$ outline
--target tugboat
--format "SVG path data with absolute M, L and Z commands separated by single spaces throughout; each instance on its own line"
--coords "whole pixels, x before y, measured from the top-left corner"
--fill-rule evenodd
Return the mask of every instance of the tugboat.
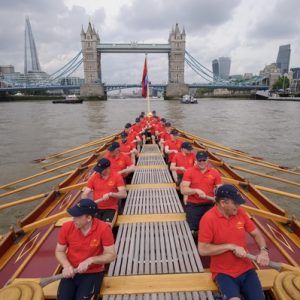
M 84 101 L 80 99 L 74 94 L 72 95 L 66 95 L 65 100 L 56 100 L 52 101 L 52 103 L 57 104 L 80 104 Z

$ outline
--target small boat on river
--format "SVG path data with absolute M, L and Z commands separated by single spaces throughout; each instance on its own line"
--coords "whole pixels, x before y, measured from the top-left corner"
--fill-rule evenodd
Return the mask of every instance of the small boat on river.
M 55 100 L 51 102 L 54 104 L 80 104 L 84 101 L 83 100 L 78 98 L 77 95 L 73 94 L 74 95 L 66 95 L 65 99 L 63 100 Z
M 181 103 L 186 104 L 196 104 L 198 103 L 197 99 L 196 99 L 191 95 L 184 95 L 181 100 Z
M 212 278 L 207 261 L 200 256 L 186 221 L 184 209 L 170 172 L 158 145 L 149 142 L 142 146 L 131 183 L 126 186 L 128 192 L 123 213 L 119 215 L 115 225 L 117 258 L 108 268 L 100 292 L 103 300 L 122 299 L 200 299 L 216 300 L 218 289 Z M 92 173 L 96 163 L 106 152 L 108 146 L 113 142 L 120 139 L 120 131 L 65 151 L 37 160 L 37 162 L 47 161 L 47 166 L 56 165 L 47 171 L 17 181 L 1 185 L 1 199 L 13 195 L 14 199 L 0 205 L 0 210 L 37 200 L 41 201 L 30 213 L 18 222 L 18 226 L 0 237 L 0 295 L 7 295 L 7 289 L 20 294 L 25 285 L 39 299 L 56 299 L 58 282 L 54 281 L 42 289 L 39 284 L 42 278 L 61 274 L 61 268 L 54 255 L 59 228 L 68 216 L 66 210 L 80 199 L 81 190 Z M 238 172 L 246 173 L 280 182 L 288 191 L 290 186 L 300 188 L 299 178 L 300 173 L 294 170 L 198 136 L 179 129 L 179 139 L 192 143 L 194 150 L 208 149 L 210 163 L 221 173 L 223 182 L 235 185 L 246 200 L 244 207 L 256 225 L 262 232 L 267 243 L 271 260 L 279 263 L 262 269 L 255 265 L 267 299 L 300 299 L 299 271 L 300 257 L 300 223 L 271 200 L 265 193 L 289 197 L 296 201 L 300 201 L 300 195 L 251 183 Z M 41 194 L 33 195 L 17 200 L 15 194 L 52 180 L 64 177 L 63 181 L 52 189 Z M 31 180 L 56 171 L 60 172 L 47 180 L 42 180 L 29 185 L 24 185 L 25 180 Z M 249 252 L 254 253 L 258 251 L 254 242 L 249 238 Z M 257 167 L 272 170 L 274 175 L 258 172 Z M 255 166 L 255 170 L 240 167 L 241 163 Z M 61 174 L 61 170 L 74 165 L 74 170 Z M 237 166 L 231 161 L 239 161 Z M 287 175 L 296 179 L 286 179 Z M 82 155 L 90 152 L 88 157 Z M 279 176 L 284 173 L 285 179 Z
M 290 93 L 281 93 L 275 92 L 268 90 L 264 90 L 266 91 L 257 91 L 255 97 L 257 99 L 267 100 L 284 101 L 300 101 L 300 97 L 298 97 Z

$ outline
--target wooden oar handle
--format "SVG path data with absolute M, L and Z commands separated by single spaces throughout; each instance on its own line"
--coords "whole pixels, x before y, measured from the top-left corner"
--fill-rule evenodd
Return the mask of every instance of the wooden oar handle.
M 282 267 L 281 263 L 277 262 L 270 261 L 268 265 L 270 267 L 275 269 L 279 271 L 281 271 Z M 256 256 L 249 253 L 248 254 L 247 252 L 246 257 L 249 259 L 253 261 L 256 261 L 257 257 Z
M 63 275 L 62 273 L 60 274 L 54 275 L 49 277 L 43 278 L 41 278 L 40 282 L 40 286 L 43 287 L 44 287 L 49 284 L 55 281 L 60 280 L 65 277 Z M 75 274 L 78 273 L 78 269 L 76 269 L 78 268 L 74 269 Z

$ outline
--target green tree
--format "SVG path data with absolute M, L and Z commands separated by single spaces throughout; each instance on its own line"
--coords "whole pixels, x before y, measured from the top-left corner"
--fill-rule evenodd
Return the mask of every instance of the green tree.
M 201 97 L 202 96 L 206 93 L 212 92 L 213 89 L 211 88 L 198 88 L 196 91 L 195 95 L 196 97 L 199 96 Z
M 286 76 L 283 76 L 279 77 L 277 81 L 273 84 L 272 89 L 273 87 L 273 90 L 285 89 L 289 88 L 290 84 L 289 80 Z

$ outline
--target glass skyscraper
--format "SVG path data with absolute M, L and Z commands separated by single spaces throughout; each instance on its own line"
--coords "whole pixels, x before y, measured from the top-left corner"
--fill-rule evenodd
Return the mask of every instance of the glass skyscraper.
M 214 59 L 212 62 L 212 68 L 214 79 L 215 82 L 219 76 L 219 63 L 217 59 Z
M 289 72 L 290 55 L 291 51 L 290 44 L 286 44 L 288 45 L 281 45 L 279 48 L 278 54 L 277 58 L 276 63 L 277 68 L 279 68 L 282 75 Z
M 219 77 L 221 77 L 223 79 L 228 79 L 229 77 L 230 71 L 231 61 L 230 57 L 219 57 Z

